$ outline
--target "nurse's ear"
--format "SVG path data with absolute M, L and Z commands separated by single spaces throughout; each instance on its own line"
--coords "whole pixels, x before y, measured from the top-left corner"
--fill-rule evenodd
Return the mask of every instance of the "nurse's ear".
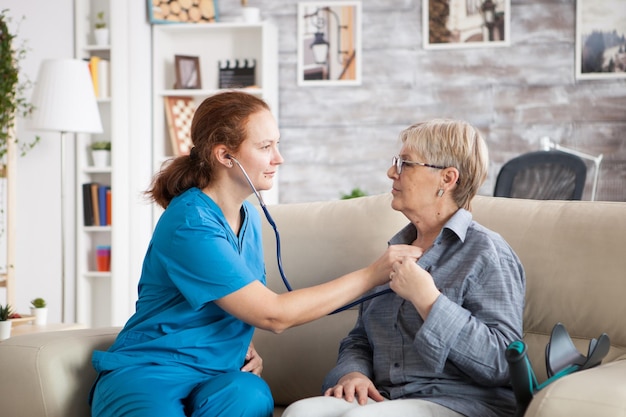
M 233 167 L 233 158 L 230 153 L 228 149 L 225 145 L 219 145 L 214 148 L 213 152 L 217 162 L 222 165 L 229 168 Z

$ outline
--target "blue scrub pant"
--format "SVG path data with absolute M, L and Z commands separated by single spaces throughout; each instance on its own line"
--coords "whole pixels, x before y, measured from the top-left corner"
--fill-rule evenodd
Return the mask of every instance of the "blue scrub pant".
M 251 373 L 243 372 L 233 372 L 209 376 L 181 366 L 162 366 L 137 366 L 119 369 L 105 374 L 100 377 L 93 391 L 92 410 L 92 417 L 218 417 L 270 417 L 273 411 L 273 399 L 268 385 L 259 377 Z

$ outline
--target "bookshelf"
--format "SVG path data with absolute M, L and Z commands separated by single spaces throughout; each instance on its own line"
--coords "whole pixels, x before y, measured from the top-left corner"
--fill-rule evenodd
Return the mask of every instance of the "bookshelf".
M 150 72 L 149 46 L 150 42 L 150 26 L 147 21 L 145 3 L 122 0 L 74 0 L 75 16 L 75 56 L 86 61 L 106 61 L 108 77 L 100 79 L 97 98 L 104 133 L 95 135 L 76 135 L 75 148 L 75 234 L 75 280 L 72 294 L 66 294 L 66 298 L 75 300 L 75 321 L 89 327 L 122 326 L 133 312 L 136 299 L 136 286 L 140 273 L 142 256 L 147 246 L 152 226 L 150 205 L 141 200 L 141 190 L 146 189 L 151 172 L 150 148 L 150 83 L 144 81 Z M 85 183 L 97 183 L 111 188 L 110 224 L 85 225 L 83 187 Z M 110 166 L 94 166 L 89 147 L 93 142 L 111 141 Z M 104 19 L 109 30 L 109 43 L 96 45 L 94 26 L 98 12 L 104 12 Z M 111 247 L 110 271 L 98 270 L 97 253 L 100 246 Z M 98 72 L 102 77 L 102 66 Z
M 112 85 L 107 81 L 109 85 L 108 91 L 100 90 L 94 85 L 104 133 L 96 135 L 77 135 L 76 142 L 76 299 L 82 301 L 76 303 L 76 321 L 96 327 L 108 324 L 105 305 L 111 303 L 111 289 L 109 284 L 113 277 L 114 265 L 111 265 L 111 271 L 96 273 L 96 247 L 103 245 L 112 246 L 113 226 L 103 226 L 86 223 L 84 209 L 85 204 L 83 184 L 94 183 L 112 187 L 113 173 L 112 166 L 95 168 L 89 150 L 90 144 L 96 141 L 111 141 L 113 150 L 117 144 L 112 132 L 115 128 L 112 111 L 116 110 L 113 106 L 117 104 L 112 97 Z M 95 61 L 108 62 L 110 67 L 115 57 L 111 45 L 111 38 L 106 45 L 96 45 L 93 29 L 97 13 L 101 11 L 105 13 L 105 21 L 111 26 L 112 9 L 114 5 L 112 1 L 75 0 L 76 36 L 75 50 L 77 57 L 89 61 L 92 68 Z M 92 303 L 96 293 L 98 293 L 99 303 Z M 115 155 L 111 155 L 111 165 L 115 159 Z M 98 74 L 92 69 L 92 76 Z M 101 79 L 107 75 L 100 74 Z M 103 81 L 99 79 L 98 85 Z
M 255 86 L 241 90 L 258 96 L 267 102 L 278 121 L 278 30 L 271 22 L 247 23 L 218 23 L 208 24 L 178 24 L 154 25 L 152 29 L 153 85 L 153 165 L 156 172 L 167 159 L 175 155 L 168 132 L 164 103 L 166 97 L 191 97 L 196 106 L 207 97 L 222 91 L 219 87 L 219 63 L 229 60 L 247 60 L 255 63 Z M 198 57 L 201 83 L 200 88 L 192 89 L 176 89 L 175 55 Z M 276 178 L 272 190 L 262 193 L 266 203 L 273 204 L 278 202 L 278 182 Z M 155 208 L 154 219 L 158 218 L 161 209 Z

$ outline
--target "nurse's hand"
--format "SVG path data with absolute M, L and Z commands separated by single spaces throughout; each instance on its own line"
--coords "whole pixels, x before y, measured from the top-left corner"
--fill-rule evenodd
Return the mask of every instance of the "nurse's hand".
M 255 349 L 252 343 L 250 343 L 243 367 L 242 366 L 241 371 L 250 372 L 256 375 L 260 376 L 263 368 L 262 362 L 263 362 L 257 351 Z

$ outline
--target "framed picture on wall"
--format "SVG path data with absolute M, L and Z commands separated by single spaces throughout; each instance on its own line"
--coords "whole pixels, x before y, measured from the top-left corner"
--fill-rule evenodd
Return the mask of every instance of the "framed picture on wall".
M 423 36 L 425 49 L 465 48 L 477 47 L 489 47 L 508 46 L 510 42 L 510 0 L 422 0 Z
M 576 25 L 576 79 L 584 79 L 626 78 L 626 5 L 624 0 L 578 0 L 576 7 L 577 20 Z
M 176 82 L 175 89 L 200 89 L 201 85 L 200 68 L 199 57 L 193 56 L 175 55 L 175 64 Z
M 334 1 L 332 2 L 304 2 L 298 3 L 298 63 L 297 68 L 299 86 L 361 85 L 361 1 Z

